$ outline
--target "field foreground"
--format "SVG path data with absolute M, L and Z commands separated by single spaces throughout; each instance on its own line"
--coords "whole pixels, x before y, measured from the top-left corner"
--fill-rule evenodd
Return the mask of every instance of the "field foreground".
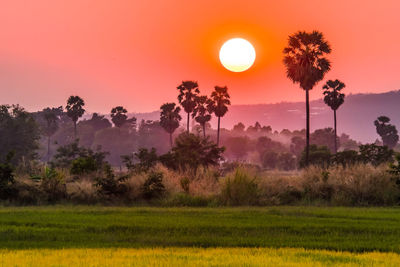
M 276 249 L 272 248 L 172 248 L 121 249 L 60 249 L 56 250 L 46 249 L 20 250 L 0 250 L 0 265 L 3 266 L 189 266 L 310 266 L 400 266 L 400 255 L 393 253 L 383 253 L 375 252 L 363 253 L 335 252 L 323 250 L 311 250 L 287 248 Z
M 261 265 L 280 266 L 325 266 L 330 264 L 348 266 L 373 266 L 377 265 L 400 266 L 400 213 L 398 208 L 354 208 L 320 207 L 281 207 L 203 208 L 180 208 L 54 206 L 50 207 L 0 207 L 0 266 L 102 266 L 106 265 L 117 266 L 123 265 L 136 266 L 150 265 L 157 266 L 181 266 L 186 265 L 207 266 Z

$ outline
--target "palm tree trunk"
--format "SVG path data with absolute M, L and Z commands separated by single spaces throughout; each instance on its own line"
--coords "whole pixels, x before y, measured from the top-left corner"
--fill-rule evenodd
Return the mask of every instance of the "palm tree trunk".
M 47 162 L 49 162 L 50 156 L 50 134 L 48 137 L 48 142 L 47 147 L 48 145 L 47 149 L 48 147 L 47 154 Z
M 190 113 L 188 111 L 187 116 L 187 133 L 189 133 L 189 117 Z
M 77 137 L 77 124 L 75 120 L 74 122 L 74 138 L 76 141 Z
M 171 149 L 173 145 L 172 134 L 170 131 L 170 143 Z
M 307 167 L 309 164 L 309 154 L 310 136 L 310 116 L 309 97 L 309 89 L 306 89 L 306 151 L 305 166 Z
M 334 130 L 335 138 L 334 142 L 335 141 L 334 143 L 335 147 L 334 146 L 335 150 L 335 155 L 337 152 L 337 148 L 338 150 L 337 145 L 337 123 L 336 114 L 336 110 L 334 110 Z
M 217 137 L 217 146 L 219 146 L 219 142 L 220 132 L 220 117 L 218 117 L 218 122 Z
M 205 123 L 201 126 L 203 126 L 203 137 L 206 138 L 205 127 Z

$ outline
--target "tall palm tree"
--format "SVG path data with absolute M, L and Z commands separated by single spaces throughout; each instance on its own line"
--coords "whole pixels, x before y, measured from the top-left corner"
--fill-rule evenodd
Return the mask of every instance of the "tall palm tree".
M 300 31 L 289 37 L 288 46 L 283 51 L 284 55 L 284 59 L 283 61 L 287 69 L 287 77 L 293 81 L 293 83 L 298 83 L 302 89 L 304 89 L 306 93 L 306 155 L 305 164 L 307 167 L 309 160 L 310 120 L 309 95 L 309 92 L 317 83 L 323 79 L 326 72 L 330 70 L 330 62 L 325 56 L 331 52 L 330 46 L 324 38 L 322 33 L 315 31 L 309 33 L 302 31 Z
M 63 113 L 63 108 L 61 107 L 57 107 L 59 108 L 46 108 L 42 110 L 43 117 L 45 124 L 43 128 L 43 131 L 47 138 L 47 161 L 51 160 L 50 159 L 50 149 L 51 137 L 56 133 L 59 128 L 59 123 L 61 114 Z
M 229 89 L 225 86 L 226 87 L 215 86 L 215 90 L 212 92 L 208 106 L 209 110 L 213 112 L 218 118 L 218 122 L 217 141 L 217 146 L 219 145 L 220 133 L 220 118 L 224 116 L 228 110 L 228 105 L 230 105 L 230 97 L 227 91 Z
M 187 131 L 189 134 L 189 122 L 190 114 L 194 109 L 196 105 L 196 98 L 200 92 L 198 87 L 198 83 L 194 81 L 182 81 L 182 82 L 177 88 L 179 91 L 178 100 L 181 105 L 184 109 L 184 110 L 187 114 Z
M 170 136 L 170 141 L 171 149 L 173 144 L 172 137 L 173 132 L 179 127 L 179 123 L 182 118 L 181 119 L 180 113 L 179 115 L 181 109 L 174 103 L 165 103 L 167 104 L 163 104 L 160 108 L 161 109 L 160 118 L 160 124 L 164 129 Z
M 195 120 L 197 122 L 202 126 L 203 132 L 203 136 L 205 139 L 206 135 L 205 130 L 206 123 L 210 121 L 211 119 L 211 112 L 209 104 L 211 100 L 206 96 L 205 95 L 203 96 L 198 96 L 196 99 L 196 105 L 193 111 L 192 116 Z
M 85 104 L 84 100 L 78 96 L 70 96 L 67 102 L 66 111 L 67 109 L 67 116 L 71 118 L 74 124 L 74 134 L 75 140 L 77 137 L 77 122 L 80 117 L 82 117 L 85 111 L 83 107 Z
M 345 94 L 344 94 L 340 92 L 344 87 L 345 89 L 345 84 L 337 79 L 335 81 L 329 80 L 326 83 L 323 87 L 324 92 L 322 93 L 326 96 L 324 96 L 324 101 L 334 112 L 334 123 L 335 143 L 334 141 L 335 147 L 335 153 L 337 153 L 337 122 L 336 111 L 344 102 Z

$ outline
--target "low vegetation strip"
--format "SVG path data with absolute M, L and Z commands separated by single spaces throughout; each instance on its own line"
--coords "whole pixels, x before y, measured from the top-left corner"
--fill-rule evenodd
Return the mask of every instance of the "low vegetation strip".
M 400 266 L 400 255 L 391 253 L 370 252 L 366 253 L 335 252 L 323 250 L 307 250 L 299 248 L 281 248 L 277 249 L 271 248 L 210 248 L 206 249 L 202 248 L 144 248 L 140 249 L 59 249 L 55 250 L 49 249 L 17 250 L 0 250 L 0 266 L 42 266 L 120 266 Z
M 68 248 L 143 248 L 166 247 L 289 247 L 357 252 L 375 251 L 400 253 L 400 214 L 398 208 L 356 208 L 310 207 L 229 208 L 179 208 L 123 207 L 51 206 L 53 207 L 42 207 L 0 208 L 0 249 L 20 249 L 47 248 L 51 249 Z

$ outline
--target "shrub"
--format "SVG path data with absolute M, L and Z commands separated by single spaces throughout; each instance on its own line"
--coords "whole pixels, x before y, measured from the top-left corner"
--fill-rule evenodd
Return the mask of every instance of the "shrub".
M 100 170 L 102 169 L 105 162 L 105 156 L 108 154 L 99 150 L 95 151 L 84 147 L 79 146 L 78 140 L 72 143 L 64 146 L 59 147 L 53 161 L 50 163 L 53 168 L 57 167 L 70 169 L 71 173 L 78 175 Z
M 360 145 L 359 149 L 360 151 L 360 161 L 366 164 L 369 163 L 375 166 L 381 165 L 381 164 L 393 161 L 393 157 L 394 151 L 386 146 L 380 146 L 373 144 L 368 144 L 364 145 Z
M 89 204 L 93 204 L 97 202 L 98 200 L 98 196 L 96 187 L 92 184 L 94 183 L 88 179 L 81 179 L 83 180 L 78 180 L 71 183 L 67 184 L 67 192 L 71 201 L 75 203 Z
M 294 170 L 296 167 L 296 160 L 293 154 L 286 152 L 284 152 L 279 154 L 278 159 L 277 168 L 281 170 L 289 171 L 290 170 Z
M 150 172 L 147 179 L 146 180 L 142 187 L 142 194 L 144 198 L 150 200 L 148 199 L 158 198 L 162 197 L 165 193 L 165 187 L 162 182 L 163 178 L 163 173 L 159 172 Z
M 207 138 L 202 138 L 199 136 L 189 133 L 182 133 L 176 138 L 175 142 L 175 146 L 173 147 L 171 152 L 161 157 L 161 162 L 164 164 L 172 164 L 170 165 L 166 165 L 168 168 L 184 170 L 185 171 L 190 170 L 194 175 L 200 166 L 205 167 L 218 165 L 220 160 L 222 159 L 222 154 L 225 148 L 219 148 L 216 144 L 212 142 Z
M 331 157 L 331 153 L 327 146 L 318 146 L 314 144 L 312 144 L 311 146 L 310 144 L 309 157 L 309 163 L 310 165 L 314 165 L 322 167 L 328 167 L 330 164 Z M 299 163 L 300 167 L 304 169 L 305 165 L 306 150 L 304 150 L 301 155 L 301 157 Z
M 221 193 L 221 200 L 223 204 L 230 205 L 251 205 L 258 204 L 259 200 L 259 192 L 258 185 L 256 181 L 256 177 L 251 175 L 244 170 L 239 168 L 235 171 L 233 175 L 228 175 L 223 183 Z
M 332 162 L 337 165 L 340 165 L 345 168 L 345 167 L 353 165 L 359 162 L 360 158 L 357 151 L 351 150 L 344 150 L 346 151 L 338 152 L 332 157 Z
M 66 186 L 64 173 L 48 167 L 44 167 L 41 175 L 32 177 L 32 179 L 41 182 L 39 187 L 42 192 L 44 192 L 47 201 L 53 203 L 67 198 Z
M 78 158 L 73 160 L 71 164 L 70 174 L 79 175 L 85 174 L 96 171 L 98 168 L 96 160 L 92 157 L 80 157 Z
M 270 169 L 274 169 L 277 167 L 278 161 L 278 153 L 277 153 L 273 151 L 267 151 L 263 153 L 262 158 L 262 166 L 265 168 Z
M 122 183 L 127 180 L 127 176 L 116 177 L 110 165 L 109 164 L 105 164 L 103 168 L 103 173 L 101 176 L 97 177 L 94 186 L 98 188 L 98 192 L 101 196 L 105 197 L 110 200 L 114 197 L 118 197 L 125 193 L 126 191 L 126 186 Z
M 397 153 L 395 156 L 395 162 L 389 164 L 389 172 L 395 179 L 396 184 L 400 187 L 400 153 Z
M 14 168 L 11 162 L 13 155 L 12 153 L 9 153 L 6 158 L 5 162 L 0 164 L 0 199 L 7 199 L 13 196 L 15 192 L 14 191 L 12 187 L 12 183 L 13 185 L 15 181 L 14 178 Z
M 396 203 L 400 195 L 400 190 L 396 185 L 388 171 L 387 167 L 383 166 L 375 167 L 368 164 L 357 164 L 346 168 L 342 167 L 337 167 L 328 169 L 329 172 L 319 167 L 309 167 L 303 172 L 300 178 L 300 187 L 304 195 L 304 200 L 316 202 L 322 201 L 336 205 L 358 206 L 363 205 L 392 205 Z
M 141 172 L 146 172 L 148 171 L 156 165 L 159 159 L 156 153 L 156 149 L 152 148 L 150 151 L 146 148 L 140 148 L 138 152 L 133 155 L 127 155 L 121 156 L 123 160 L 124 163 L 129 171 L 132 171 L 140 173 Z M 138 161 L 138 164 L 133 162 Z
M 320 201 L 329 202 L 331 199 L 335 191 L 335 188 L 329 180 L 331 177 L 331 173 L 327 169 L 317 166 L 311 166 L 303 170 L 302 176 L 301 185 L 303 193 L 303 197 L 305 201 Z

